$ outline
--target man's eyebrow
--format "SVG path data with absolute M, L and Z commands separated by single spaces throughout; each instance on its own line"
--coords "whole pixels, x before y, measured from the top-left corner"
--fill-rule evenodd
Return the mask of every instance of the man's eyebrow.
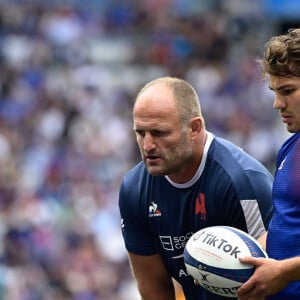
M 269 89 L 273 91 L 277 90 L 277 91 L 281 90 L 285 88 L 290 88 L 293 86 L 290 84 L 285 84 L 276 88 L 274 88 L 270 86 L 269 85 Z

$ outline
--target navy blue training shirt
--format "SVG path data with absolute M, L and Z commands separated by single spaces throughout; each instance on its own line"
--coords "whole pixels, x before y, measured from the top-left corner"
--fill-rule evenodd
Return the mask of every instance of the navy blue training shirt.
M 119 197 L 119 205 L 122 222 L 122 232 L 126 248 L 130 252 L 145 256 L 159 254 L 163 261 L 170 275 L 182 285 L 186 300 L 211 300 L 228 299 L 209 292 L 198 286 L 194 285 L 193 280 L 186 272 L 183 259 L 183 253 L 186 243 L 192 234 L 204 227 L 218 225 L 226 225 L 235 227 L 247 232 L 256 238 L 262 235 L 267 229 L 272 213 L 271 193 L 273 178 L 264 166 L 241 149 L 228 141 L 214 136 L 208 132 L 208 138 L 206 142 L 201 163 L 196 174 L 189 182 L 182 184 L 173 183 L 167 176 L 151 176 L 142 161 L 125 174 L 121 185 Z

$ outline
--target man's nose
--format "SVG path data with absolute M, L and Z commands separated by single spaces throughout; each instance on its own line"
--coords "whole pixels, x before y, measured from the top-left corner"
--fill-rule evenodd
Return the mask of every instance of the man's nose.
M 154 149 L 156 145 L 155 144 L 154 138 L 153 137 L 150 133 L 146 133 L 143 139 L 143 150 L 148 151 L 150 151 Z
M 286 104 L 285 105 L 284 97 L 281 96 L 276 93 L 274 98 L 273 107 L 275 109 L 280 109 L 284 108 Z

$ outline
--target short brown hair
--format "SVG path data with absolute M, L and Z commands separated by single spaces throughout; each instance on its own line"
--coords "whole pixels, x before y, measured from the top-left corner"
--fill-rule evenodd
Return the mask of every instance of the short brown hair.
M 266 43 L 264 51 L 264 59 L 261 61 L 263 74 L 266 76 L 268 75 L 283 76 L 293 76 L 300 77 L 300 28 L 295 29 L 289 29 L 286 34 L 282 35 L 274 36 Z

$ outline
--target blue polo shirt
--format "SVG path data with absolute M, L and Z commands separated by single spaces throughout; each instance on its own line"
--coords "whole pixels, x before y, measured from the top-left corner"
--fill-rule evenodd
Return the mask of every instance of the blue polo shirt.
M 291 136 L 282 146 L 278 153 L 277 166 L 274 179 L 273 192 L 274 215 L 271 220 L 267 238 L 267 252 L 269 257 L 280 260 L 300 255 L 300 132 Z M 296 281 L 288 285 L 288 287 L 276 295 L 268 297 L 266 299 L 279 300 L 285 299 L 290 300 L 300 300 L 300 281 Z

